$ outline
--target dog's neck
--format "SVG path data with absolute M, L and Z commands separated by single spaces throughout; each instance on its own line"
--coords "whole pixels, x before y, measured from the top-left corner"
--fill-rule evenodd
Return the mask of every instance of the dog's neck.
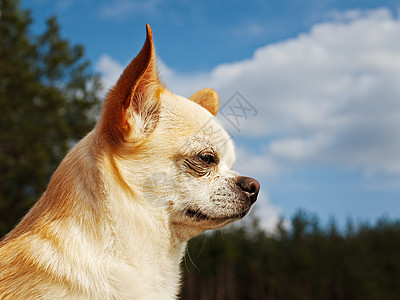
M 169 221 L 165 211 L 160 210 L 154 219 L 154 214 L 141 206 L 136 195 L 127 189 L 121 188 L 120 178 L 113 173 L 113 161 L 106 155 L 97 152 L 96 135 L 92 132 L 85 138 L 67 155 L 54 174 L 45 193 L 21 223 L 7 236 L 6 240 L 15 240 L 17 244 L 20 236 L 30 236 L 24 242 L 28 243 L 25 248 L 30 250 L 29 245 L 43 243 L 55 248 L 49 252 L 45 246 L 29 254 L 36 258 L 36 264 L 65 279 L 67 285 L 82 293 L 82 298 L 93 298 L 89 295 L 102 295 L 106 298 L 125 299 L 174 299 L 179 290 L 180 278 L 180 263 L 186 247 L 186 242 L 178 240 L 171 232 Z
M 131 290 L 140 298 L 144 295 L 150 299 L 174 298 L 179 289 L 180 281 L 180 264 L 186 248 L 186 241 L 182 241 L 172 229 L 166 209 L 148 205 L 141 195 L 130 189 L 120 176 L 118 168 L 113 157 L 104 155 L 101 165 L 108 167 L 100 171 L 101 193 L 100 203 L 103 207 L 99 208 L 104 211 L 105 221 L 110 237 L 109 251 L 119 260 L 113 269 L 113 277 L 116 277 L 121 290 Z M 132 282 L 142 282 L 141 286 L 132 287 Z

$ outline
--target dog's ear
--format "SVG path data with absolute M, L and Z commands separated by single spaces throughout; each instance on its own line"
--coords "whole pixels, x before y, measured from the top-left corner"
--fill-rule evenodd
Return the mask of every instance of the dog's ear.
M 139 54 L 135 57 L 125 69 L 116 84 L 110 91 L 106 99 L 101 122 L 101 130 L 107 133 L 112 140 L 117 141 L 121 140 L 135 142 L 142 140 L 148 136 L 156 127 L 159 117 L 161 105 L 160 100 L 160 92 L 164 88 L 158 78 L 155 59 L 155 53 L 152 36 L 152 32 L 150 26 L 146 24 L 147 34 L 145 43 Z
M 205 108 L 206 109 L 212 114 L 216 116 L 219 106 L 219 97 L 216 91 L 212 89 L 202 89 L 193 94 L 189 99 Z

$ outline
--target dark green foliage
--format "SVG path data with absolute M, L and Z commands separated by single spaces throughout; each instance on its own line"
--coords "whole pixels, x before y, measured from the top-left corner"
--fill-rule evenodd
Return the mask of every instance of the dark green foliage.
M 400 291 L 400 222 L 390 221 L 382 219 L 374 226 L 366 224 L 356 226 L 350 222 L 345 230 L 339 231 L 334 221 L 324 228 L 320 226 L 316 217 L 300 211 L 291 220 L 291 228 L 286 230 L 281 226 L 274 235 L 265 233 L 254 221 L 251 225 L 241 226 L 202 235 L 189 242 L 188 251 L 183 268 L 185 278 L 182 294 L 182 299 L 334 299 L 399 299 Z
M 29 12 L 20 8 L 18 1 L 8 0 L 0 0 L 0 17 L 0 237 L 12 228 L 42 194 L 51 175 L 72 144 L 89 132 L 94 124 L 94 113 L 100 101 L 96 93 L 100 90 L 99 79 L 88 71 L 88 62 L 84 57 L 83 47 L 71 45 L 68 41 L 60 37 L 59 28 L 55 16 L 49 19 L 44 33 L 35 37 L 29 30 L 31 20 Z

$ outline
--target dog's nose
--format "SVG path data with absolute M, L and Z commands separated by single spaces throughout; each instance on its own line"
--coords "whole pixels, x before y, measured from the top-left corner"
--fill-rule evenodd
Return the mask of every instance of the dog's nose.
M 256 200 L 259 192 L 260 186 L 259 182 L 255 179 L 249 177 L 239 176 L 236 180 L 237 185 L 245 192 L 249 195 L 249 198 L 252 205 Z

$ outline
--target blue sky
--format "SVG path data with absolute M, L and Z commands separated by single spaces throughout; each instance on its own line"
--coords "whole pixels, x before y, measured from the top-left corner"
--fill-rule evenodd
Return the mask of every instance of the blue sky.
M 400 103 L 400 26 L 398 1 L 358 0 L 336 1 L 332 0 L 208 1 L 173 1 L 159 0 L 139 1 L 117 0 L 110 1 L 80 0 L 23 0 L 22 6 L 32 9 L 35 31 L 43 31 L 45 19 L 53 14 L 57 15 L 63 35 L 75 43 L 84 44 L 93 69 L 101 74 L 106 88 L 112 85 L 125 65 L 138 53 L 144 41 L 146 22 L 151 25 L 159 61 L 160 76 L 172 91 L 187 96 L 204 87 L 214 87 L 220 95 L 223 108 L 218 117 L 236 141 L 238 155 L 237 170 L 259 179 L 262 187 L 262 193 L 254 211 L 262 220 L 266 228 L 271 228 L 279 216 L 290 217 L 299 207 L 317 213 L 324 222 L 334 216 L 342 225 L 349 216 L 356 221 L 373 221 L 383 215 L 400 218 Z M 254 112 L 242 117 L 236 127 L 232 125 L 232 117 L 227 110 L 239 103 L 250 105 Z M 237 91 L 247 102 L 234 97 Z

